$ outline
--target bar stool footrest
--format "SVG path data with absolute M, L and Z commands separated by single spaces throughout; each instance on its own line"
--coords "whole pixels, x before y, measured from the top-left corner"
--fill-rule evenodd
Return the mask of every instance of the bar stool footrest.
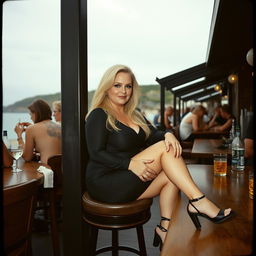
M 118 246 L 116 247 L 110 246 L 108 247 L 104 247 L 100 249 L 98 249 L 95 253 L 95 255 L 101 254 L 101 253 L 109 251 L 113 251 L 114 249 L 118 251 L 120 250 L 127 251 L 131 252 L 138 255 L 141 255 L 140 251 L 137 250 L 133 248 L 125 246 Z

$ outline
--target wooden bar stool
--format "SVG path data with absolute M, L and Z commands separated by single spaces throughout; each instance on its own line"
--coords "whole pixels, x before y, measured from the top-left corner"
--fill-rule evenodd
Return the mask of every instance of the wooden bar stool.
M 151 218 L 150 207 L 152 203 L 152 199 L 137 200 L 127 203 L 113 204 L 103 203 L 92 199 L 86 191 L 82 196 L 83 212 L 83 220 L 87 223 L 90 230 L 90 234 L 89 241 L 90 246 L 89 251 L 90 251 L 89 255 L 97 255 L 104 252 L 108 251 L 112 251 L 112 256 L 118 256 L 118 251 L 121 250 L 127 251 L 143 256 L 147 256 L 144 237 L 143 228 L 143 224 L 147 222 Z M 139 246 L 139 250 L 129 247 L 124 246 L 120 246 L 118 242 L 118 230 L 125 229 L 129 229 L 131 228 L 137 228 L 137 233 Z M 106 229 L 112 231 L 112 246 L 102 248 L 97 250 L 97 238 L 99 229 Z

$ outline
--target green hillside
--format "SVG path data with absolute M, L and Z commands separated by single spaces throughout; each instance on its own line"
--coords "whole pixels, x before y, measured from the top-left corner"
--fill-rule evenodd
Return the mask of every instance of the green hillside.
M 142 109 L 150 109 L 150 110 L 159 108 L 160 106 L 160 86 L 158 85 L 143 85 L 139 88 L 141 88 L 141 95 L 140 99 L 139 106 Z M 3 107 L 3 112 L 27 112 L 27 106 L 31 104 L 33 100 L 40 99 L 38 98 L 45 100 L 51 106 L 53 101 L 62 99 L 61 98 L 61 94 L 59 93 L 54 93 L 56 94 L 41 95 L 33 96 L 35 97 L 26 98 L 22 100 L 18 101 L 13 104 L 6 106 Z M 173 98 L 172 94 L 168 91 L 166 91 L 165 98 L 166 102 L 168 105 L 172 105 L 173 99 Z M 90 107 L 92 97 L 94 93 L 94 91 L 89 91 L 88 95 L 88 99 L 89 105 Z
M 29 106 L 34 100 L 38 99 L 42 99 L 46 101 L 51 106 L 53 101 L 62 99 L 60 93 L 56 93 L 54 94 L 43 95 L 39 95 L 32 97 L 26 98 L 16 102 L 13 104 L 6 106 L 3 107 L 3 112 L 26 112 L 28 111 L 27 106 Z

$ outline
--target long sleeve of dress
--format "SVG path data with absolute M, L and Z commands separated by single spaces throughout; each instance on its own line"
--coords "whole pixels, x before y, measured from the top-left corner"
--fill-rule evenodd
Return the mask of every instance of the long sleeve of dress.
M 86 123 L 86 136 L 87 148 L 91 159 L 96 162 L 103 164 L 108 167 L 114 169 L 126 169 L 127 171 L 131 158 L 123 158 L 116 155 L 112 153 L 107 151 L 107 140 L 109 131 L 106 126 L 107 115 L 102 109 L 98 108 L 92 111 L 88 117 Z
M 171 132 L 169 131 L 163 131 L 157 130 L 146 118 L 146 122 L 147 122 L 149 127 L 151 131 L 151 133 L 146 142 L 147 147 L 148 146 L 153 145 L 153 144 L 165 139 L 164 135 L 165 135 L 166 132 Z

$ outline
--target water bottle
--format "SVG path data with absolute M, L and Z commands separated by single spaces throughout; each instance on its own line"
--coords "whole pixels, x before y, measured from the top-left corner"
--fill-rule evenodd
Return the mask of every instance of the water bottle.
M 7 130 L 4 130 L 3 133 L 3 142 L 6 146 L 9 151 L 10 148 L 10 141 L 8 139 L 8 135 Z
M 240 137 L 240 130 L 239 126 L 237 126 L 236 131 L 236 135 L 232 142 L 232 158 L 231 163 L 233 172 L 234 171 L 243 171 L 245 167 L 244 152 L 245 152 L 244 145 Z

